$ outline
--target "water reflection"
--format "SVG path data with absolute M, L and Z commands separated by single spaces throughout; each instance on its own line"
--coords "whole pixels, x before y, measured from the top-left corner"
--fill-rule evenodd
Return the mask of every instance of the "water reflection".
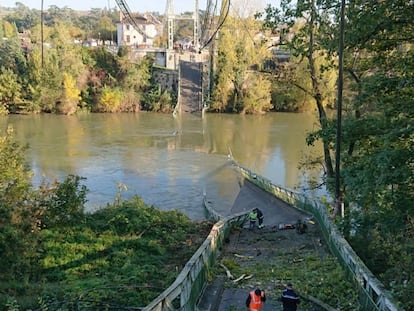
M 13 126 L 18 140 L 30 145 L 28 158 L 35 173 L 34 183 L 38 184 L 43 177 L 49 180 L 56 178 L 61 179 L 68 174 L 76 174 L 87 178 L 86 184 L 90 191 L 88 198 L 88 208 L 92 210 L 115 200 L 119 184 L 123 186 L 121 194 L 124 199 L 138 193 L 148 203 L 163 209 L 181 209 L 194 219 L 204 218 L 204 210 L 202 206 L 202 197 L 205 190 L 221 212 L 225 213 L 229 210 L 238 190 L 238 180 L 234 170 L 229 166 L 227 155 L 231 152 L 239 163 L 259 173 L 280 185 L 293 188 L 300 183 L 303 175 L 297 166 L 303 157 L 311 152 L 321 153 L 321 147 L 309 148 L 305 143 L 305 136 L 315 125 L 315 117 L 309 114 L 274 113 L 262 116 L 251 116 L 207 114 L 204 119 L 194 115 L 183 115 L 175 118 L 171 115 L 144 113 L 135 114 L 86 114 L 70 117 L 54 115 L 20 116 L 0 117 L 0 129 L 5 130 L 9 124 Z

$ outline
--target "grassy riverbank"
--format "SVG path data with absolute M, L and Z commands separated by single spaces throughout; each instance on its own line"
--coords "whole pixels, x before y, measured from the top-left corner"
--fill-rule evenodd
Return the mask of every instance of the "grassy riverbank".
M 51 228 L 44 228 L 37 233 L 37 247 L 30 260 L 34 264 L 31 273 L 20 276 L 12 281 L 1 280 L 0 286 L 2 310 L 25 310 L 29 308 L 43 310 L 74 310 L 79 305 L 97 310 L 109 305 L 141 307 L 146 305 L 173 282 L 184 265 L 207 236 L 213 223 L 205 222 L 194 222 L 182 213 L 174 211 L 162 211 L 147 205 L 139 198 L 134 199 L 116 206 L 109 206 L 92 214 L 87 214 L 83 220 L 75 225 L 62 226 Z

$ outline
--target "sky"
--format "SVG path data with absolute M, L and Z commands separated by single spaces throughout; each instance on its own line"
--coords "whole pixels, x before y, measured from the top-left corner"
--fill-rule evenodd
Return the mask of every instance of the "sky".
M 110 7 L 112 8 L 117 7 L 116 0 L 43 0 L 43 5 L 46 10 L 50 6 L 54 5 L 60 8 L 67 7 L 76 10 L 88 10 L 92 8 L 106 8 Z M 158 12 L 162 14 L 165 13 L 167 0 L 125 0 L 132 12 Z M 41 8 L 41 0 L 0 0 L 0 7 L 15 7 L 16 2 L 19 2 L 30 8 L 39 9 Z M 173 0 L 174 10 L 175 14 L 194 10 L 194 0 Z M 281 2 L 278 0 L 263 0 L 263 3 L 270 4 L 274 6 Z M 202 9 L 206 7 L 207 0 L 199 0 L 199 9 Z

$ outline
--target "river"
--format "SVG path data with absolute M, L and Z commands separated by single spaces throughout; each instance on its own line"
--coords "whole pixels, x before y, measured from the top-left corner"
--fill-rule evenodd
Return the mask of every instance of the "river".
M 306 134 L 317 127 L 316 117 L 310 113 L 271 113 L 261 116 L 220 114 L 206 114 L 204 118 L 196 115 L 180 115 L 174 118 L 171 114 L 139 113 L 118 114 L 82 114 L 75 116 L 44 114 L 31 116 L 13 115 L 0 117 L 1 136 L 9 125 L 13 127 L 18 143 L 29 145 L 27 159 L 34 173 L 33 183 L 36 187 L 42 180 L 63 180 L 69 173 L 87 178 L 84 182 L 88 189 L 86 209 L 92 211 L 114 201 L 118 192 L 123 200 L 137 194 L 147 203 L 164 210 L 181 210 L 193 219 L 205 219 L 205 212 L 202 204 L 203 192 L 213 201 L 219 212 L 226 214 L 238 192 L 239 186 L 237 175 L 228 163 L 229 152 L 242 165 L 264 176 L 277 185 L 300 191 L 306 176 L 320 174 L 299 169 L 298 164 L 311 154 L 322 155 L 322 146 L 308 147 L 305 141 Z

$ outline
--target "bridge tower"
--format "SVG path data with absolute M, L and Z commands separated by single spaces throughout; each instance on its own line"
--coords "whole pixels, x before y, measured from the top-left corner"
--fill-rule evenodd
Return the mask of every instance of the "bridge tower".
M 197 0 L 195 0 L 195 4 L 193 17 L 194 25 L 194 30 L 193 34 L 194 36 L 193 38 L 194 42 L 194 46 L 196 50 L 199 50 L 200 46 L 200 35 L 199 30 L 200 26 L 199 19 L 199 1 Z
M 168 49 L 171 50 L 173 49 L 174 40 L 173 36 L 174 32 L 174 15 L 173 0 L 167 0 L 167 6 L 166 10 L 167 20 L 167 27 L 168 45 Z
M 174 17 L 173 0 L 167 0 L 166 16 L 167 18 L 167 40 L 166 61 L 166 67 L 172 69 L 176 68 L 174 46 Z
M 188 18 L 184 17 L 175 16 L 174 9 L 174 4 L 173 0 L 167 0 L 166 12 L 167 22 L 167 35 L 168 43 L 167 41 L 166 62 L 166 67 L 172 69 L 176 69 L 178 65 L 176 62 L 176 57 L 174 49 L 174 24 L 176 19 L 192 19 L 194 27 L 193 32 L 193 36 L 194 46 L 197 51 L 200 47 L 200 30 L 199 7 L 199 0 L 194 0 L 194 11 L 192 17 Z

